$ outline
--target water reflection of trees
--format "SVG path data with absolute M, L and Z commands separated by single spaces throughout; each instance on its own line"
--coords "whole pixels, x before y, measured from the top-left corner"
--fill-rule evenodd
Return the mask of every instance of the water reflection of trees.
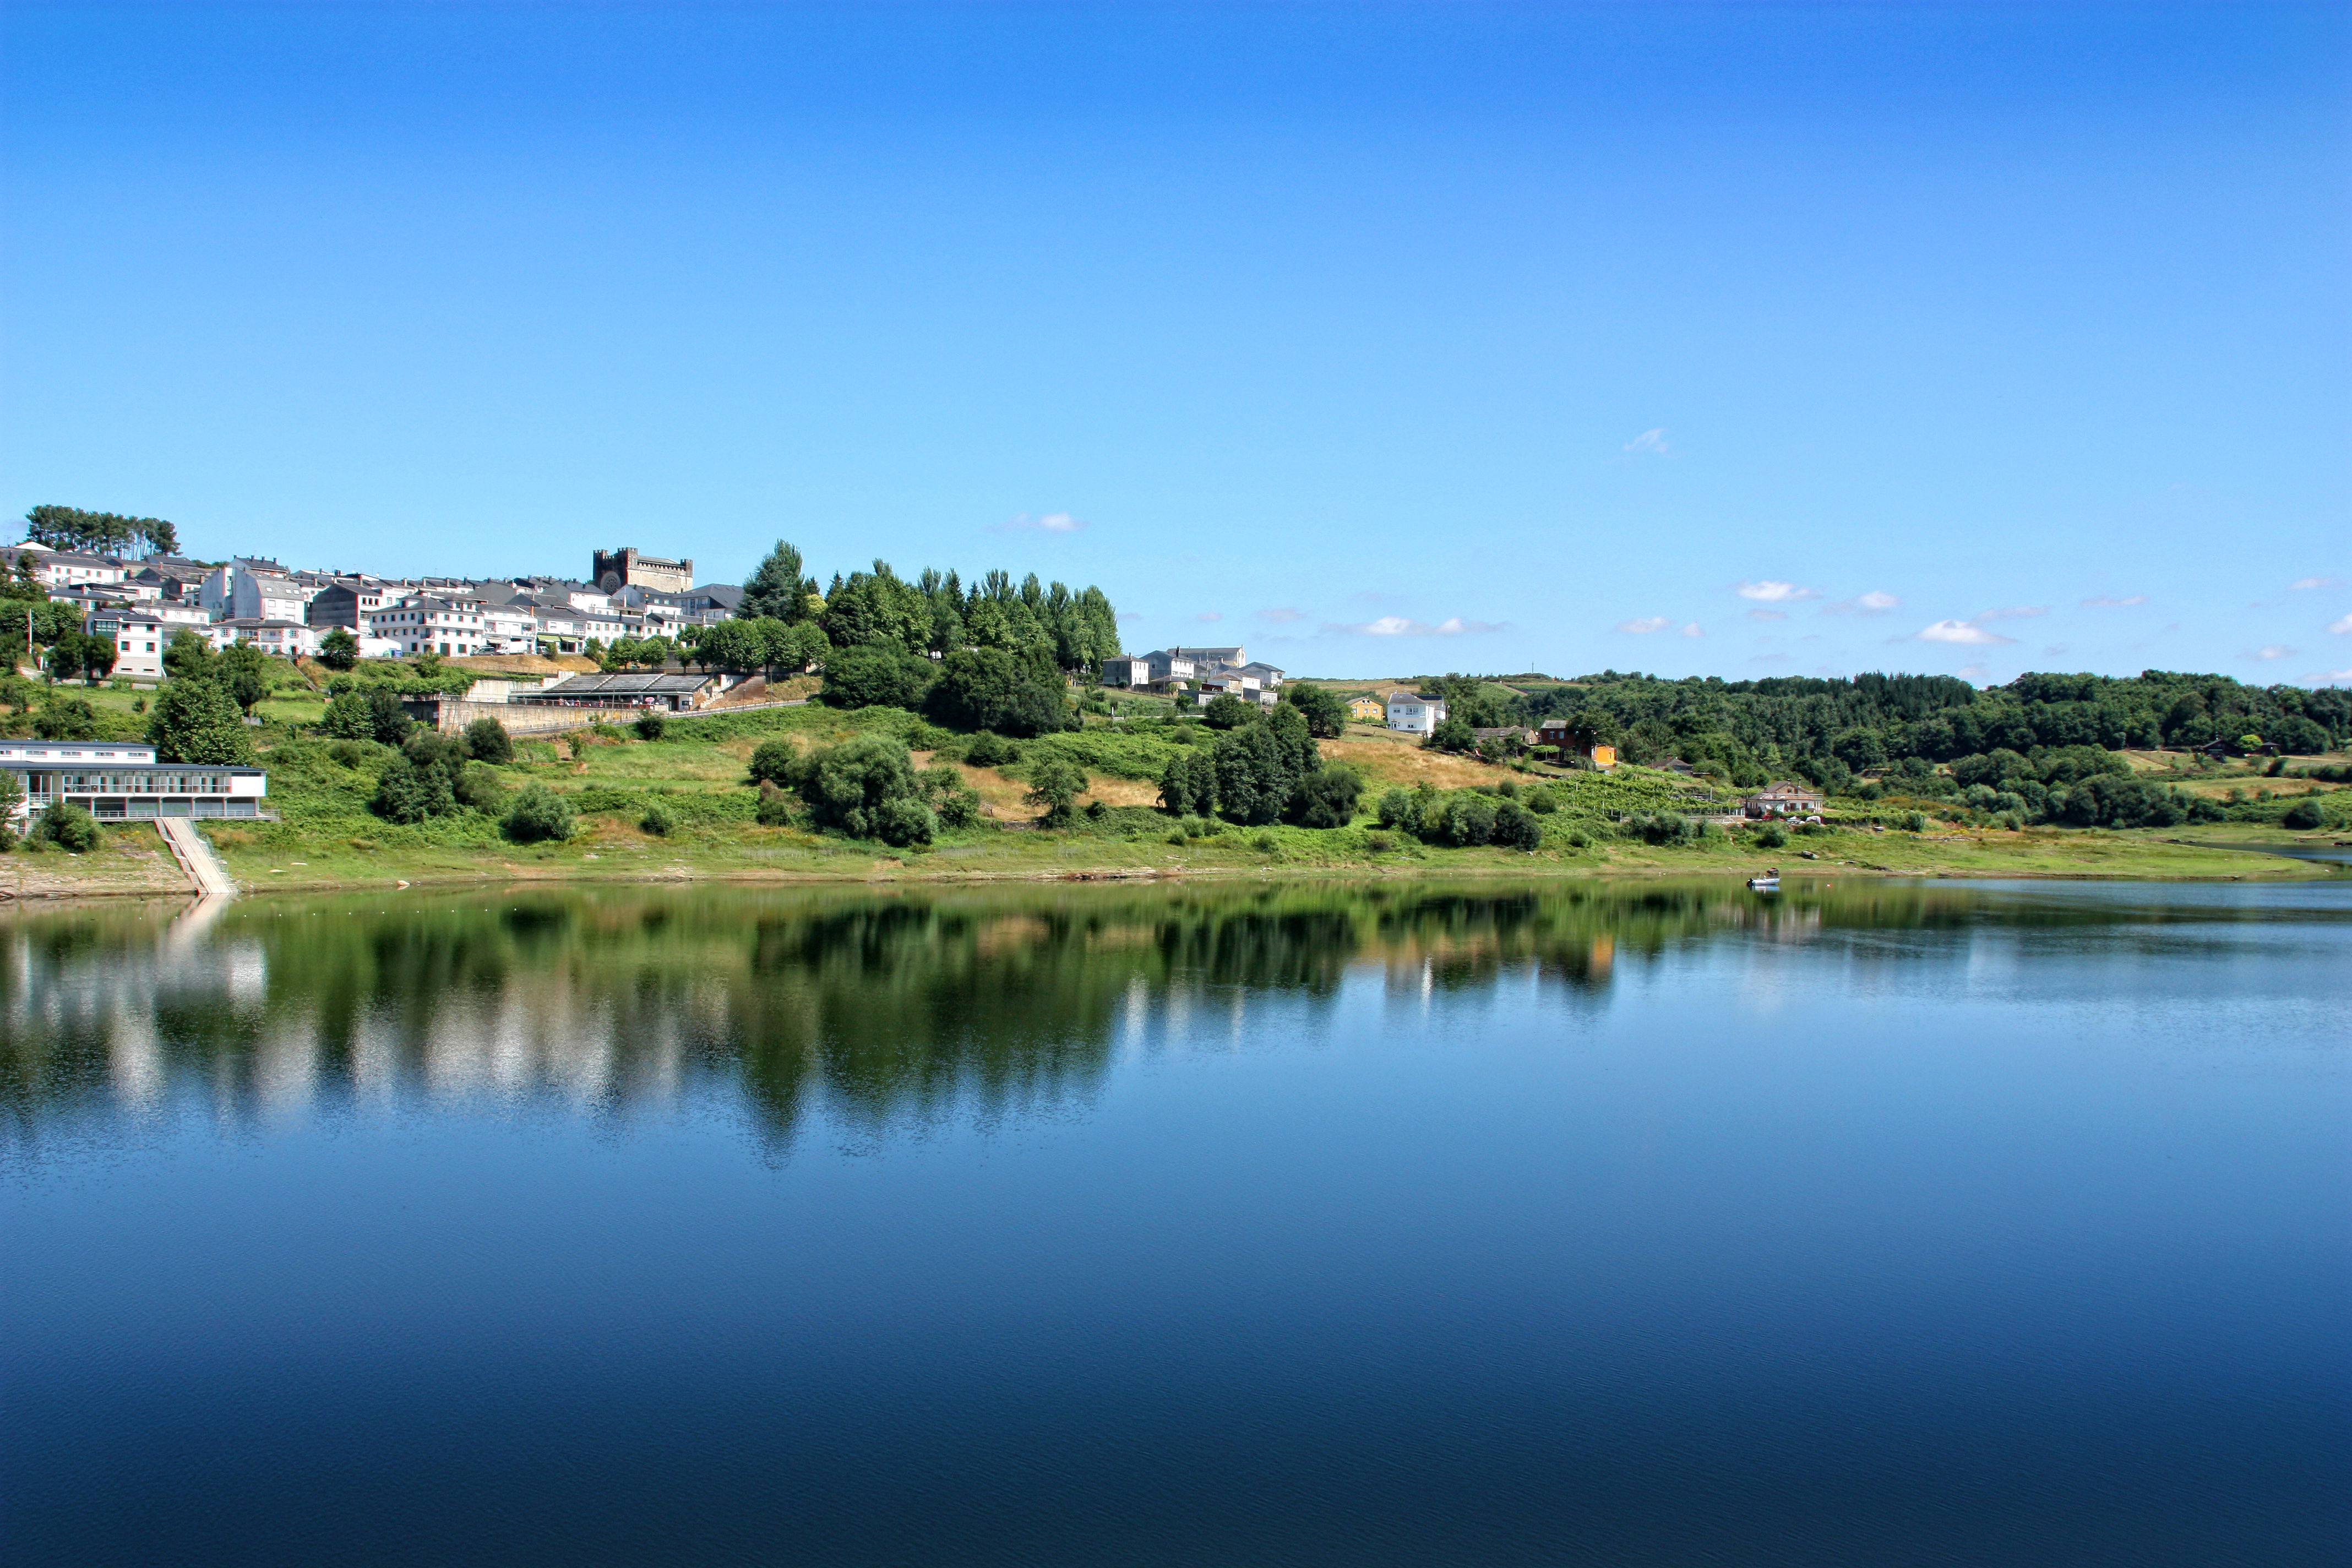
M 877 1129 L 965 1108 L 984 1116 L 1087 1096 L 1106 1074 L 1124 1021 L 1213 991 L 1237 1005 L 1286 995 L 1310 1008 L 1328 1005 L 1352 965 L 1384 968 L 1391 988 L 1469 992 L 1510 971 L 1531 971 L 1572 995 L 1604 990 L 1620 964 L 1654 958 L 1684 942 L 1738 935 L 1802 942 L 1839 929 L 1938 930 L 1989 918 L 1979 890 L 1874 883 L 1799 890 L 1769 902 L 1719 885 L 1577 883 L 1440 886 L 1399 883 L 889 890 L 596 889 L 376 900 L 250 900 L 192 919 L 176 906 L 134 905 L 16 911 L 0 925 L 0 1101 L 19 1141 L 72 1110 L 195 1091 L 252 1114 L 326 1098 L 532 1092 L 614 1104 L 674 1096 L 695 1079 L 730 1083 L 780 1134 L 821 1105 L 830 1118 Z M 2151 915 L 2123 905 L 2031 901 L 2000 910 L 2003 925 L 2102 922 Z

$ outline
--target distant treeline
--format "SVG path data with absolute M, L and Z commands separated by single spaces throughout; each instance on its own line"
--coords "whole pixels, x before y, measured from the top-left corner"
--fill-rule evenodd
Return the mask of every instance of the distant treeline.
M 1016 584 L 1004 570 L 991 571 L 967 589 L 956 572 L 926 569 L 912 580 L 901 577 L 886 562 L 875 561 L 871 571 L 837 574 L 821 594 L 797 547 L 781 541 L 746 584 L 740 616 L 815 627 L 830 648 L 871 647 L 914 655 L 950 653 L 962 648 L 993 649 L 1072 671 L 1091 668 L 1119 651 L 1116 611 L 1101 589 L 1090 585 L 1075 593 L 1062 583 L 1042 584 L 1034 573 Z
M 27 540 L 58 550 L 115 555 L 127 554 L 136 546 L 151 553 L 173 554 L 179 547 L 174 525 L 162 519 L 135 517 L 53 504 L 32 506 L 26 517 Z
M 1871 674 L 1834 679 L 1778 678 L 1744 682 L 1696 678 L 1675 680 L 1611 670 L 1507 698 L 1494 689 L 1496 679 L 1451 676 L 1423 682 L 1474 725 L 1538 724 L 1547 718 L 1589 716 L 1598 738 L 1614 742 L 1627 761 L 1644 763 L 1676 756 L 1693 763 L 1716 763 L 1738 783 L 1774 773 L 1798 773 L 1825 786 L 1839 787 L 1855 773 L 1905 763 L 1947 763 L 2002 751 L 2023 754 L 2088 745 L 2111 750 L 2259 741 L 2293 755 L 2323 752 L 2352 735 L 2352 694 L 2337 689 L 2247 686 L 2225 676 L 2150 670 L 2125 679 L 2082 674 L 2026 674 L 2005 686 L 1982 689 L 1951 676 Z

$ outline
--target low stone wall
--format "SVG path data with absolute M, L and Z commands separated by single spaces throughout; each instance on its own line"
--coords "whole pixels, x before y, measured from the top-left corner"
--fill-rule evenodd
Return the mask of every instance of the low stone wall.
M 488 717 L 499 722 L 511 736 L 530 736 L 551 734 L 585 728 L 603 715 L 594 710 L 544 707 L 538 705 L 478 702 L 451 698 L 404 699 L 404 707 L 415 721 L 446 732 L 460 731 L 476 720 Z

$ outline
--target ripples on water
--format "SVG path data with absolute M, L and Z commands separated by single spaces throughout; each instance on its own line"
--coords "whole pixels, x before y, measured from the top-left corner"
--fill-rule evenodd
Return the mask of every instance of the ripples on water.
M 1800 884 L 1775 900 L 1719 887 L 1589 883 L 809 891 L 604 890 L 20 910 L 0 926 L 0 1164 L 10 1195 L 5 1537 L 25 1562 L 2337 1563 L 2347 1529 L 2345 1082 L 2352 887 Z

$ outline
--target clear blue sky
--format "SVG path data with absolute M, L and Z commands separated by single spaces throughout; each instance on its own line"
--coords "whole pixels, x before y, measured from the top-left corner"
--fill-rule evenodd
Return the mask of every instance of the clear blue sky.
M 1299 673 L 1643 669 L 1670 674 L 2212 668 L 2259 680 L 2352 679 L 2352 13 L 2341 6 L 873 6 L 15 5 L 5 9 L 0 506 L 51 501 L 173 518 L 191 549 L 391 573 L 584 572 L 596 545 L 693 556 L 705 581 L 737 581 L 780 534 L 825 574 L 877 558 L 1099 583 L 1128 614 L 1129 647 L 1235 639 Z

